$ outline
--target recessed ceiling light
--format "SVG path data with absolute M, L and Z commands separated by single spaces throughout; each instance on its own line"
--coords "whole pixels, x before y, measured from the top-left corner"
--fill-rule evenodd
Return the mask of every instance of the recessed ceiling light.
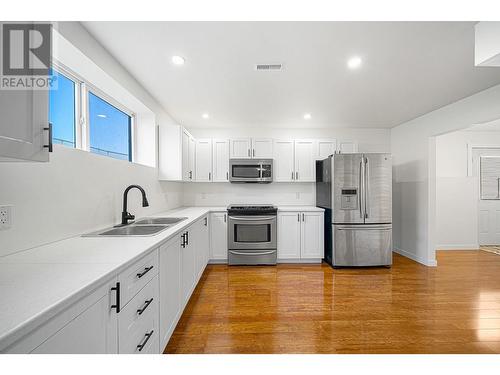
M 209 117 L 210 117 L 208 113 L 203 113 L 202 116 L 203 119 L 209 119 Z
M 176 65 L 183 65 L 185 63 L 185 59 L 183 57 L 176 55 L 174 56 L 172 56 L 172 63 Z
M 306 120 L 312 119 L 310 118 L 312 117 L 310 113 L 306 113 L 307 114 L 304 114 L 303 118 Z
M 108 117 L 104 114 L 98 114 L 97 116 L 101 118 L 106 118 Z
M 361 58 L 357 56 L 352 56 L 354 57 L 349 58 L 347 62 L 347 65 L 349 69 L 356 69 L 360 67 L 362 63 L 362 59 Z

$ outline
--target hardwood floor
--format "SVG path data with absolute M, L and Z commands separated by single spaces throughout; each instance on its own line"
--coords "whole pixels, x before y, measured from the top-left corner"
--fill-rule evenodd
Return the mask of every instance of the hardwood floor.
M 333 269 L 326 265 L 279 265 L 275 267 L 230 267 L 223 265 L 208 265 L 164 353 L 500 353 L 500 255 L 479 251 L 442 251 L 438 253 L 438 267 L 430 268 L 395 254 L 393 269 L 380 268 L 358 269 Z

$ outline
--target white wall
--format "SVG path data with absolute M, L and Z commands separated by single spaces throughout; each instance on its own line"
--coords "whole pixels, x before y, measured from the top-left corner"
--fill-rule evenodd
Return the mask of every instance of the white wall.
M 500 131 L 475 131 L 465 130 L 451 133 L 436 137 L 436 243 L 437 249 L 478 249 L 478 202 L 477 177 L 468 176 L 468 154 L 467 145 L 500 145 Z
M 255 184 L 205 183 L 189 183 L 184 185 L 184 205 L 219 206 L 225 206 L 235 203 L 269 203 L 279 205 L 315 205 L 315 183 L 285 183 Z M 219 138 L 258 137 L 282 139 L 317 138 L 334 138 L 338 141 L 348 141 L 355 140 L 359 142 L 359 152 L 390 152 L 390 129 L 346 129 L 342 128 L 332 129 L 273 129 L 265 128 L 229 129 L 225 128 L 213 129 L 192 128 L 188 129 L 195 138 Z
M 436 208 L 434 162 L 432 149 L 436 146 L 432 141 L 432 137 L 449 132 L 466 128 L 474 124 L 488 122 L 500 118 L 500 84 L 488 89 L 393 128 L 391 132 L 391 144 L 393 156 L 393 222 L 394 244 L 395 250 L 406 256 L 428 265 L 435 265 L 436 228 L 435 223 L 436 218 L 434 214 Z
M 151 206 L 146 209 L 141 208 L 138 191 L 130 191 L 130 212 L 140 216 L 176 207 L 182 204 L 182 184 L 158 182 L 156 168 L 112 159 L 82 151 L 55 145 L 54 153 L 50 157 L 50 163 L 0 163 L 0 174 L 2 181 L 0 185 L 0 204 L 13 205 L 13 228 L 0 231 L 0 256 L 35 246 L 80 234 L 92 230 L 115 224 L 120 220 L 122 193 L 129 184 L 140 184 L 145 188 Z M 160 126 L 173 123 L 172 119 L 147 92 L 78 22 L 61 22 L 56 25 L 60 34 L 85 54 L 85 60 L 89 59 L 98 65 L 99 74 L 107 74 L 106 82 L 110 84 L 113 79 L 117 93 L 119 88 L 130 93 L 154 114 L 156 123 Z M 154 139 L 147 146 L 139 142 L 139 147 L 149 147 L 152 151 L 144 153 L 144 164 L 155 165 L 156 146 Z M 152 128 L 147 130 L 151 135 L 156 133 Z

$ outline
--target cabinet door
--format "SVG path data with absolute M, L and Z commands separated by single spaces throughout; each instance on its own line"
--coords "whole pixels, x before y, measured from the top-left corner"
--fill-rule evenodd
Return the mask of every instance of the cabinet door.
M 66 325 L 33 350 L 32 353 L 43 354 L 93 354 L 114 353 L 118 353 L 117 332 L 117 315 L 115 310 L 111 308 L 112 301 L 115 297 L 111 290 L 114 283 L 98 290 L 101 294 L 99 299 Z
M 249 138 L 243 138 L 239 139 L 231 139 L 230 142 L 230 157 L 233 158 L 251 158 L 251 139 Z
M 315 182 L 315 141 L 309 140 L 295 140 L 295 180 L 301 182 Z
M 181 249 L 180 236 L 177 236 L 159 248 L 159 277 L 160 327 L 160 349 L 164 349 L 174 330 L 181 312 Z
M 228 245 L 227 242 L 227 213 L 212 213 L 210 217 L 210 224 L 211 250 L 210 259 L 217 260 L 227 260 Z
M 196 232 L 195 236 L 196 252 L 195 259 L 196 257 L 196 281 L 198 281 L 202 274 L 208 262 L 208 252 L 210 243 L 209 238 L 208 215 L 196 222 Z
M 189 300 L 195 281 L 195 247 L 193 243 L 193 226 L 190 226 L 186 231 L 184 245 L 181 245 L 181 260 L 182 266 L 181 271 L 182 289 L 182 293 L 181 308 Z
M 322 160 L 335 153 L 337 149 L 337 143 L 335 139 L 330 139 L 332 140 L 318 140 L 317 145 L 317 152 L 318 150 L 317 158 L 318 160 Z
M 340 153 L 357 153 L 358 151 L 358 143 L 355 141 L 343 141 L 345 142 L 340 142 L 339 145 L 338 149 Z
M 274 140 L 273 152 L 274 156 L 273 166 L 274 170 L 274 181 L 279 182 L 287 182 L 294 181 L 295 177 L 294 164 L 294 140 Z
M 189 159 L 189 150 L 190 138 L 189 134 L 184 131 L 182 133 L 182 174 L 183 178 L 181 178 L 185 181 L 189 181 L 190 180 Z
M 24 91 L 0 90 L 0 160 L 16 159 L 30 161 L 49 161 L 48 149 L 43 146 L 48 143 L 48 132 L 43 129 L 48 126 L 48 91 L 44 90 Z
M 300 212 L 278 212 L 278 222 L 277 226 L 278 234 L 277 242 L 278 246 L 278 259 L 299 259 L 301 255 L 300 247 L 301 249 L 301 216 Z
M 212 181 L 217 182 L 229 182 L 229 141 L 227 140 L 214 139 L 212 142 L 213 144 L 213 163 L 213 172 Z
M 194 138 L 190 136 L 189 139 L 189 155 L 188 159 L 189 159 L 188 165 L 189 169 L 189 179 L 190 181 L 194 181 L 196 177 L 195 174 L 195 157 L 196 143 Z
M 196 171 L 195 173 L 196 177 L 196 181 L 200 181 L 207 182 L 212 181 L 212 139 L 197 139 L 196 142 L 196 160 L 195 165 Z
M 252 157 L 255 158 L 273 158 L 273 140 L 271 139 L 259 138 L 256 138 L 252 139 Z
M 43 146 L 48 143 L 48 132 L 43 129 L 48 126 L 48 107 L 49 90 L 0 90 L 0 161 L 5 160 L 49 161 L 48 149 Z M 0 22 L 0 50 L 4 51 L 3 40 L 3 26 L 5 22 Z
M 324 257 L 324 222 L 323 218 L 324 216 L 323 212 L 301 212 L 301 258 L 309 259 L 313 258 L 316 259 Z

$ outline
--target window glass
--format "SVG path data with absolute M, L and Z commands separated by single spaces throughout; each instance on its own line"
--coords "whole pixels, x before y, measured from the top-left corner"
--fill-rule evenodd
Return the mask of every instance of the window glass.
M 52 123 L 53 133 L 53 142 L 56 144 L 61 144 L 70 147 L 75 147 L 75 82 L 55 70 L 51 70 L 51 77 L 55 83 L 55 88 L 50 90 L 49 99 L 49 122 Z
M 89 92 L 88 104 L 89 108 L 90 151 L 94 153 L 119 159 L 132 161 L 131 154 L 131 117 L 91 92 Z

